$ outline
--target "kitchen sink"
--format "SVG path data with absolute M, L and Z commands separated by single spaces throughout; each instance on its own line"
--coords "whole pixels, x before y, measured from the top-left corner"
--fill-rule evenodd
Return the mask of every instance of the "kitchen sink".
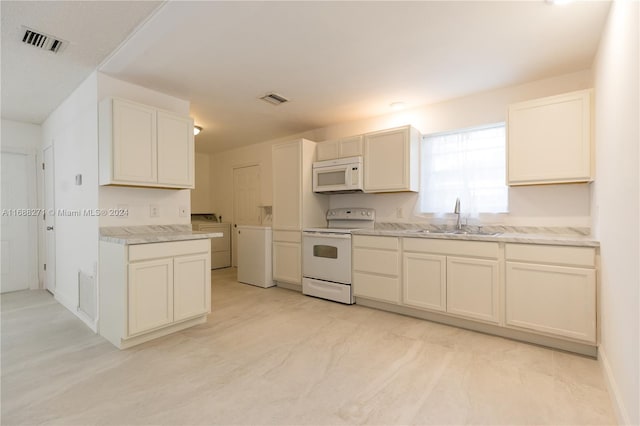
M 409 230 L 405 231 L 408 233 L 419 234 L 446 234 L 450 232 L 451 231 L 443 230 L 439 230 L 419 229 L 415 229 L 413 230 Z
M 462 235 L 481 236 L 496 236 L 501 234 L 501 232 L 495 232 L 475 231 L 456 230 L 452 231 L 448 231 L 445 233 L 449 234 L 454 235 Z
M 438 230 L 420 229 L 405 230 L 404 232 L 411 234 L 428 234 L 451 235 L 458 235 L 481 236 L 496 236 L 501 234 L 501 232 L 490 232 L 480 231 L 458 230 L 444 230 L 436 229 Z

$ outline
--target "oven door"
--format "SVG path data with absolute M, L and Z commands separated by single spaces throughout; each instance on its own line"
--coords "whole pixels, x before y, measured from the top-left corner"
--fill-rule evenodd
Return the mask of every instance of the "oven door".
M 313 188 L 314 192 L 348 191 L 352 189 L 350 180 L 351 176 L 349 172 L 352 168 L 345 165 L 340 165 L 336 166 L 313 168 Z
M 306 277 L 346 284 L 351 284 L 351 234 L 338 234 L 307 232 L 303 232 L 303 276 Z

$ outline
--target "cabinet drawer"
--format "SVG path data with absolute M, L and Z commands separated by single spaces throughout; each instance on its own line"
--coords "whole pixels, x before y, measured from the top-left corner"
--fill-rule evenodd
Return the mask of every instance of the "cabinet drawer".
M 352 238 L 353 247 L 361 247 L 378 249 L 397 250 L 399 249 L 399 239 L 395 237 L 362 236 L 357 235 Z
M 354 271 L 364 271 L 369 273 L 399 276 L 400 263 L 399 252 L 366 249 L 358 248 L 353 251 L 353 267 Z
M 397 304 L 400 304 L 400 279 L 373 275 L 357 272 L 353 272 L 353 289 L 355 297 L 364 297 Z
M 301 243 L 301 233 L 298 231 L 273 231 L 273 241 L 288 242 L 297 243 Z
M 210 239 L 200 239 L 198 240 L 181 241 L 131 245 L 129 247 L 129 262 L 139 261 L 147 259 L 162 258 L 209 252 L 210 248 Z
M 498 258 L 498 248 L 499 244 L 494 242 L 468 241 L 461 241 L 434 239 L 418 238 L 403 238 L 403 247 L 405 251 L 428 253 L 447 254 L 459 256 L 465 256 L 489 258 Z
M 505 256 L 508 261 L 515 261 L 547 264 L 570 265 L 588 267 L 595 267 L 595 249 L 590 247 L 575 247 L 542 245 L 520 244 L 506 244 L 505 249 Z

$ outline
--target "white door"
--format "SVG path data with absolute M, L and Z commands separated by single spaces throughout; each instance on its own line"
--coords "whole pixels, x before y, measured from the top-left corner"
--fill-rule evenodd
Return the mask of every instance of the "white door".
M 30 280 L 34 275 L 32 270 L 35 266 L 33 256 L 29 245 L 31 238 L 30 222 L 32 222 L 33 216 L 29 216 L 28 211 L 31 206 L 29 202 L 29 178 L 28 171 L 34 168 L 29 166 L 29 156 L 24 154 L 3 152 L 1 156 L 1 202 L 2 206 L 1 231 L 1 277 L 0 292 L 4 293 L 12 291 L 22 290 L 30 288 Z
M 55 222 L 54 173 L 54 148 L 51 146 L 44 149 L 43 153 L 44 165 L 44 178 L 43 180 L 45 213 L 44 218 L 45 225 L 44 240 L 44 262 L 45 266 L 44 281 L 44 288 L 55 294 L 56 281 L 55 280 L 56 262 L 55 239 Z
M 260 204 L 260 165 L 253 165 L 253 166 L 234 168 L 233 172 L 234 176 L 233 186 L 234 208 L 232 243 L 232 256 L 233 266 L 237 266 L 237 226 L 242 225 L 261 225 Z

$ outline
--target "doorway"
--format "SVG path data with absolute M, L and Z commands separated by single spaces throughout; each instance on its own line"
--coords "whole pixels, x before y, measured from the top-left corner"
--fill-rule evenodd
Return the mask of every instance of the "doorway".
M 1 203 L 2 207 L 1 228 L 1 262 L 0 293 L 38 288 L 37 269 L 37 219 L 39 211 L 36 207 L 35 162 L 35 156 L 31 153 L 15 151 L 2 151 L 1 156 Z
M 232 262 L 233 266 L 237 266 L 237 226 L 242 225 L 260 225 L 262 221 L 260 205 L 260 165 L 237 166 L 233 170 L 233 205 L 234 203 L 233 216 L 232 249 Z

